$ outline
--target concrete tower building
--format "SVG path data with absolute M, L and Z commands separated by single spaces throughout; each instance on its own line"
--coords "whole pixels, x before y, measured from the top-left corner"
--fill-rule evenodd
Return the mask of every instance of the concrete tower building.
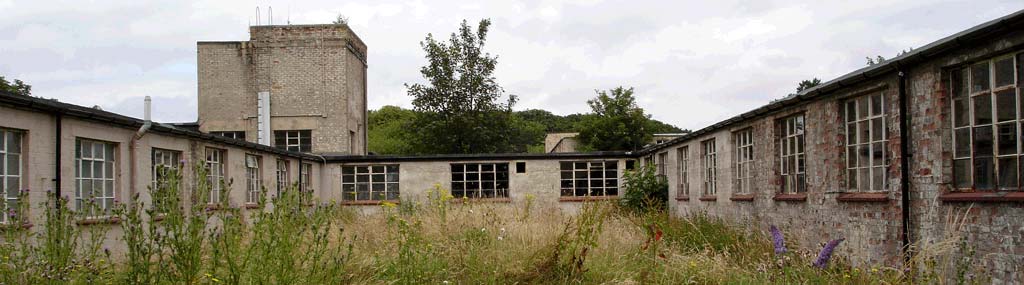
M 250 41 L 197 42 L 198 90 L 198 130 L 291 150 L 307 152 L 366 155 L 366 89 L 367 47 L 347 25 L 324 24 L 320 25 L 284 25 L 250 26 Z

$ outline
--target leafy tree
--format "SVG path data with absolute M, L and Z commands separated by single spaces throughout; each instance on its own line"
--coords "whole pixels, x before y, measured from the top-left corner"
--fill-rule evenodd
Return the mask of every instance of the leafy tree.
M 636 103 L 633 88 L 618 87 L 607 91 L 598 90 L 595 98 L 587 101 L 594 115 L 587 118 L 578 123 L 580 145 L 579 150 L 584 151 L 636 150 L 648 143 L 651 138 L 651 134 L 647 128 L 649 117 Z
M 623 175 L 624 181 L 625 179 L 623 196 L 620 200 L 620 205 L 624 208 L 638 213 L 642 213 L 653 210 L 665 210 L 668 199 L 668 190 L 669 186 L 665 177 L 656 174 L 656 167 L 652 164 L 648 164 L 635 171 L 628 171 Z
M 9 92 L 14 94 L 27 96 L 31 95 L 31 86 L 18 79 L 14 79 L 13 83 L 8 81 L 2 76 L 0 76 L 0 91 Z
M 339 13 L 336 18 L 332 23 L 332 24 L 341 25 L 348 25 L 349 18 Z
M 645 125 L 645 129 L 652 134 L 663 133 L 688 133 L 691 131 L 687 130 L 681 129 L 673 125 L 668 124 L 654 119 L 649 119 Z
M 821 84 L 821 80 L 817 78 L 813 78 L 812 80 L 804 80 L 799 83 L 797 88 L 796 90 L 798 93 L 812 88 L 817 86 Z
M 378 110 L 369 110 L 367 119 L 368 123 L 368 151 L 378 154 L 385 154 L 396 155 L 409 154 L 411 151 L 411 146 L 408 141 L 409 134 L 408 130 L 416 117 L 415 111 L 395 106 L 385 106 Z
M 518 97 L 510 94 L 505 102 L 498 101 L 506 94 L 492 75 L 497 63 L 497 57 L 483 51 L 490 22 L 486 19 L 480 22 L 475 32 L 464 19 L 458 33 L 453 33 L 447 42 L 436 40 L 430 33 L 421 44 L 429 64 L 421 68 L 421 73 L 429 84 L 406 84 L 409 95 L 413 97 L 414 110 L 418 112 L 414 125 L 414 153 L 482 153 L 505 152 L 512 150 L 510 139 L 512 124 L 511 120 L 512 114 L 511 109 Z

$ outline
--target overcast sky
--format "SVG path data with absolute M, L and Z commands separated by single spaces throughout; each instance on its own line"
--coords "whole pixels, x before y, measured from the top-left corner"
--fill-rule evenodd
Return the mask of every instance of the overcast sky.
M 371 110 L 384 105 L 412 106 L 402 83 L 423 81 L 418 71 L 425 62 L 419 44 L 428 32 L 445 37 L 455 31 L 463 18 L 474 24 L 484 17 L 493 21 L 486 49 L 500 58 L 496 76 L 506 90 L 521 97 L 516 109 L 541 108 L 561 115 L 588 111 L 585 101 L 594 96 L 594 90 L 623 86 L 635 87 L 640 105 L 656 118 L 685 128 L 697 129 L 757 107 L 792 92 L 800 80 L 817 77 L 825 81 L 864 66 L 866 55 L 892 57 L 901 50 L 922 45 L 992 19 L 1024 9 L 1024 0 L 918 1 L 758 1 L 480 1 L 487 4 L 469 4 L 465 1 L 180 1 L 0 1 L 0 74 L 31 83 L 35 95 L 88 106 L 99 105 L 105 110 L 140 117 L 143 95 L 154 97 L 154 120 L 165 122 L 194 121 L 196 117 L 196 41 L 223 41 L 248 40 L 248 24 L 255 24 L 256 6 L 264 8 L 262 23 L 266 23 L 266 7 L 273 6 L 274 24 L 329 23 L 339 12 L 349 18 L 351 27 L 369 46 L 369 103 Z

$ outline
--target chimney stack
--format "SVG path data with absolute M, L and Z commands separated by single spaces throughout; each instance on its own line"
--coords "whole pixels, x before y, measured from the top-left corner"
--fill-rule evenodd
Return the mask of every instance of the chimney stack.
M 151 101 L 152 101 L 150 96 L 145 96 L 144 102 L 144 117 L 145 121 L 151 121 Z

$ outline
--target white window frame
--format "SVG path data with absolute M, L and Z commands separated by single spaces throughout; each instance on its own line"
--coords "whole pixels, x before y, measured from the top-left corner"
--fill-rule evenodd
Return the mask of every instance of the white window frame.
M 843 105 L 845 111 L 843 120 L 846 132 L 846 144 L 847 190 L 853 192 L 883 192 L 888 190 L 888 173 L 889 158 L 887 142 L 886 101 L 884 95 L 880 93 L 861 96 L 846 100 Z
M 746 128 L 733 133 L 734 143 L 735 149 L 733 155 L 733 167 L 735 194 L 745 195 L 753 193 L 754 183 L 753 185 L 754 169 L 754 153 L 753 128 Z
M 0 197 L 3 197 L 3 205 L 0 205 L 1 213 L 0 224 L 10 223 L 8 213 L 13 207 L 15 211 L 18 211 L 17 207 L 23 178 L 24 149 L 24 145 L 23 141 L 25 132 L 10 129 L 0 128 Z M 15 213 L 19 215 L 24 213 Z
M 561 177 L 560 181 L 561 197 L 594 197 L 619 196 L 619 176 L 618 161 L 612 160 L 601 160 L 599 161 L 559 161 Z M 602 177 L 595 177 L 598 172 Z
M 949 86 L 951 102 L 951 124 L 953 128 L 953 188 L 957 191 L 1021 191 L 1021 166 L 1022 144 L 1020 136 L 1024 122 L 1024 114 L 1021 114 L 1022 101 L 1021 62 L 1024 58 L 1024 53 L 1016 53 L 999 56 L 973 63 L 951 71 Z M 1014 103 L 1013 118 L 1006 120 L 1000 120 L 999 108 L 1000 104 L 998 94 L 1013 94 Z M 1012 83 L 998 86 L 997 63 L 1009 59 L 1013 68 Z M 991 132 L 990 153 L 978 154 L 984 151 L 976 142 L 977 131 L 986 129 Z M 980 97 L 988 97 L 989 103 L 988 110 L 989 122 L 978 122 L 976 103 Z M 978 185 L 979 167 L 988 164 L 989 180 L 988 185 Z M 958 99 L 963 104 L 966 121 L 964 125 L 958 125 L 957 120 L 961 112 L 957 111 Z M 1015 139 L 1015 145 L 1007 149 L 1001 149 L 1000 143 L 1005 136 Z M 975 80 L 977 70 L 986 72 L 986 80 Z M 960 79 L 964 92 L 958 92 L 956 79 Z M 957 174 L 965 174 L 967 179 L 959 179 Z M 1007 130 L 1011 133 L 999 133 Z M 966 138 L 959 138 L 964 133 Z
M 400 197 L 399 179 L 400 167 L 398 164 L 372 164 L 370 165 L 346 165 L 342 166 L 342 186 L 343 200 L 348 201 L 397 201 Z
M 276 189 L 278 197 L 282 192 L 287 190 L 291 186 L 290 183 L 289 171 L 290 165 L 289 161 L 284 159 L 278 159 L 276 162 L 275 177 L 276 175 Z
M 177 171 L 180 171 L 180 158 L 182 153 L 179 151 L 157 148 L 153 148 L 152 151 L 151 165 L 152 189 L 154 191 L 158 190 L 160 185 L 166 177 L 166 176 L 160 173 L 164 169 L 169 169 Z
M 302 188 L 301 189 L 303 192 L 310 193 L 314 190 L 310 188 L 312 176 L 311 174 L 312 170 L 312 164 L 308 163 L 302 163 L 300 166 L 300 172 Z
M 682 197 L 689 197 L 688 169 L 689 155 L 688 150 L 688 146 L 682 146 L 676 150 L 677 154 L 678 175 L 679 179 L 677 189 L 677 198 Z
M 485 199 L 492 198 L 509 198 L 510 178 L 509 163 L 453 163 L 450 165 L 452 170 L 452 189 L 451 193 L 456 198 L 464 198 L 474 199 L 481 198 Z M 476 195 L 469 195 L 472 191 Z M 492 186 L 486 187 L 485 183 Z M 463 171 L 455 171 L 460 168 Z M 470 186 L 476 184 L 475 188 Z M 474 167 L 476 170 L 469 170 Z M 476 177 L 474 180 L 469 177 Z M 456 186 L 462 183 L 461 187 Z M 485 176 L 491 177 L 489 180 Z M 491 170 L 484 170 L 488 168 Z
M 305 152 L 312 151 L 312 130 L 281 130 L 279 131 L 275 131 L 275 143 L 277 143 L 277 135 L 283 133 L 284 135 L 284 145 L 276 145 L 278 148 L 282 148 L 286 150 L 291 151 Z M 302 141 L 305 139 L 310 141 L 308 150 L 302 150 Z M 303 132 L 307 132 L 310 134 L 307 136 L 303 136 Z
M 116 177 L 117 147 L 115 143 L 82 138 L 76 138 L 75 171 L 75 210 L 85 213 L 86 218 L 99 218 L 109 216 L 113 207 L 117 192 Z M 100 212 L 94 212 L 95 208 L 84 208 L 90 201 L 94 201 Z M 85 194 L 87 188 L 89 192 L 88 198 Z M 97 185 L 100 189 L 97 192 Z M 86 164 L 89 169 L 85 169 Z M 99 170 L 98 175 L 95 170 Z M 101 153 L 97 154 L 98 149 Z M 88 189 L 85 185 L 89 185 Z
M 250 154 L 246 154 L 245 157 L 246 181 L 246 203 L 251 204 L 257 204 L 260 198 L 262 183 L 262 178 L 261 167 L 262 157 L 257 155 Z
M 717 160 L 716 139 L 712 138 L 701 142 L 702 150 L 702 162 L 701 160 L 703 171 L 703 196 L 715 196 L 717 192 Z
M 222 182 L 225 178 L 225 168 L 226 150 L 217 148 L 207 147 L 205 150 L 205 165 L 207 173 L 207 180 L 210 185 L 210 191 L 207 203 L 210 204 L 218 204 L 222 202 L 221 191 L 222 193 Z
M 804 113 L 801 113 L 788 116 L 778 121 L 779 129 L 779 159 L 780 175 L 782 180 L 781 193 L 785 194 L 806 193 L 807 188 L 806 179 L 806 129 L 807 121 Z
M 667 162 L 668 152 L 660 152 L 662 153 L 658 153 L 655 161 L 656 165 L 656 172 L 659 177 L 664 178 L 666 177 L 667 169 L 666 170 Z

